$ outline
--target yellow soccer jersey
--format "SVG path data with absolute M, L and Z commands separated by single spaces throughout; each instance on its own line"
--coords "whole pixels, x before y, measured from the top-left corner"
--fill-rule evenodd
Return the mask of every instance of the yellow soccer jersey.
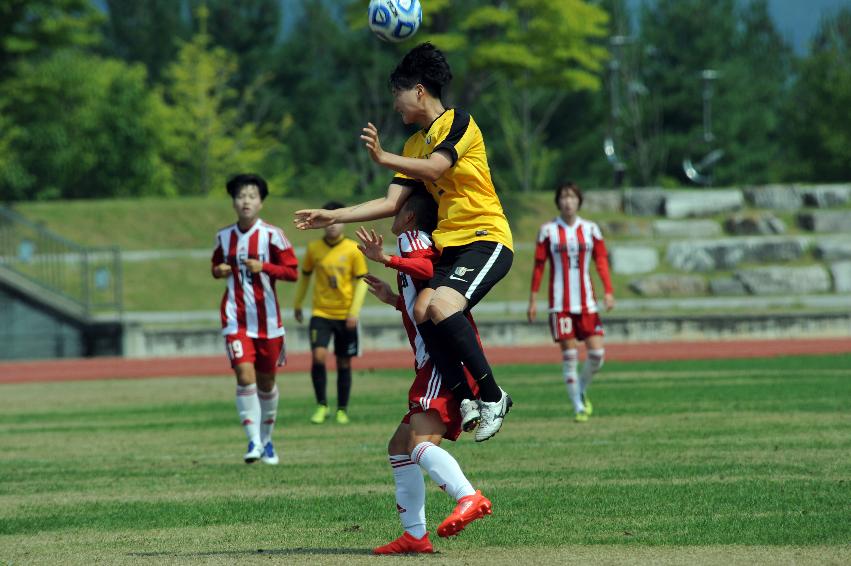
M 315 274 L 312 307 L 312 315 L 335 320 L 345 320 L 353 300 L 354 288 L 357 279 L 367 274 L 368 270 L 365 258 L 353 240 L 345 237 L 331 247 L 323 238 L 309 243 L 302 264 L 302 271 L 306 274 Z
M 427 158 L 435 151 L 445 150 L 451 155 L 452 165 L 436 182 L 425 182 L 397 173 L 393 180 L 397 184 L 414 187 L 425 187 L 438 204 L 438 225 L 432 236 L 436 246 L 441 251 L 444 247 L 464 245 L 476 241 L 496 241 L 513 250 L 513 241 L 510 228 L 491 178 L 483 136 L 478 126 L 468 113 L 457 109 L 447 109 L 429 127 L 414 134 L 406 142 L 403 152 L 404 157 Z

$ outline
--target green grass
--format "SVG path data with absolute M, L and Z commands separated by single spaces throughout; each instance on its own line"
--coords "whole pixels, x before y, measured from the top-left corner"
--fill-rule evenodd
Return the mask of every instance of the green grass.
M 595 415 L 585 426 L 572 423 L 557 366 L 506 366 L 498 368 L 499 381 L 515 396 L 516 406 L 497 438 L 478 446 L 468 436 L 449 446 L 472 482 L 493 500 L 496 513 L 452 540 L 435 539 L 438 563 L 515 562 L 519 556 L 531 563 L 786 563 L 839 564 L 851 561 L 851 508 L 849 502 L 851 435 L 851 355 L 776 359 L 655 363 L 607 363 L 594 386 Z M 242 465 L 243 438 L 233 406 L 233 379 L 224 377 L 4 385 L 0 404 L 0 563 L 283 563 L 373 563 L 368 550 L 399 534 L 391 477 L 386 461 L 386 441 L 400 418 L 410 377 L 406 371 L 356 372 L 350 426 L 307 424 L 313 405 L 308 376 L 282 373 L 279 382 L 282 393 L 277 441 L 283 457 L 280 467 Z M 427 518 L 432 532 L 454 503 L 427 480 Z

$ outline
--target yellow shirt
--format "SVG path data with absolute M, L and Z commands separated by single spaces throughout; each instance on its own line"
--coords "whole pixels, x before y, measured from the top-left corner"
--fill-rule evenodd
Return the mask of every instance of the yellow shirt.
M 423 182 L 398 173 L 393 179 L 394 183 L 412 187 L 425 187 L 438 204 L 438 225 L 433 234 L 433 239 L 438 250 L 451 246 L 460 246 L 476 241 L 496 241 L 513 250 L 513 241 L 510 228 L 491 178 L 483 137 L 479 128 L 471 116 L 462 110 L 447 109 L 427 129 L 418 131 L 408 139 L 403 150 L 403 157 L 427 158 L 435 151 L 444 150 L 450 154 L 453 165 L 435 182 Z
M 345 237 L 335 244 L 330 246 L 323 238 L 309 243 L 302 263 L 302 272 L 309 275 L 315 272 L 315 278 L 312 305 L 312 315 L 334 320 L 345 320 L 353 300 L 354 288 L 357 280 L 368 273 L 366 260 L 354 241 Z

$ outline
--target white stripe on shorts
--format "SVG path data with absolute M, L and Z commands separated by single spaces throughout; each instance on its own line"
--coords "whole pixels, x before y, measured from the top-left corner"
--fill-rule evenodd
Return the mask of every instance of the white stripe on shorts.
M 503 243 L 498 243 L 491 256 L 478 275 L 473 281 L 464 296 L 470 301 L 472 295 L 495 262 L 503 248 Z

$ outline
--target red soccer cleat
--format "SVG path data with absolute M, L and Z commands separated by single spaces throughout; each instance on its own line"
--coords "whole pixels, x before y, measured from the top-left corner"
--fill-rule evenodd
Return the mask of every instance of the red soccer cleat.
M 468 524 L 477 519 L 483 518 L 486 515 L 492 514 L 492 503 L 477 490 L 473 495 L 466 496 L 461 498 L 453 511 L 439 526 L 437 532 L 440 537 L 447 537 L 456 535 L 462 531 Z
M 390 554 L 434 553 L 433 547 L 428 537 L 428 532 L 422 538 L 418 539 L 411 535 L 406 531 L 400 537 L 384 546 L 377 547 L 373 549 L 373 554 L 381 555 Z

